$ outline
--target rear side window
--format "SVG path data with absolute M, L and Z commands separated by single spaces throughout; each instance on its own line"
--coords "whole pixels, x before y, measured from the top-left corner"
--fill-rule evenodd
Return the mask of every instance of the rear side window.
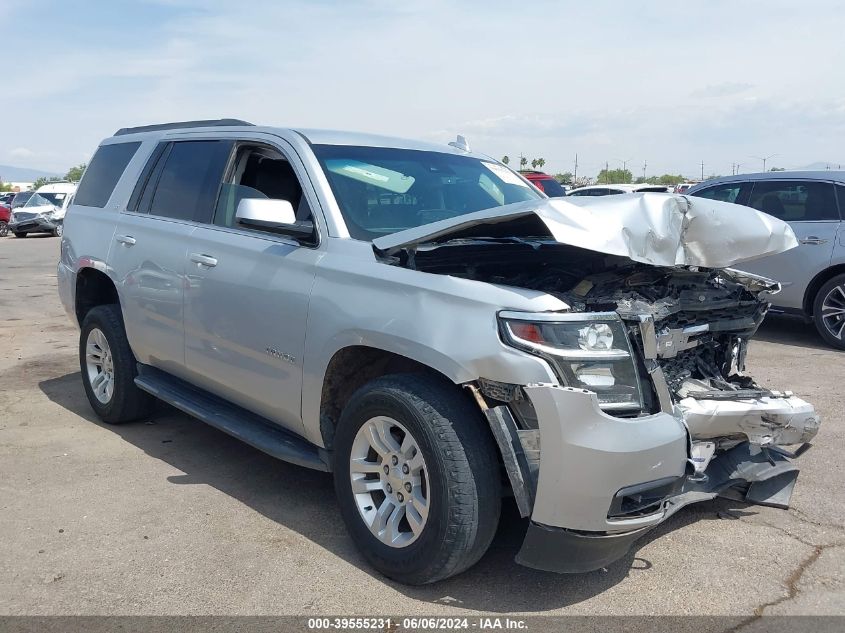
M 166 150 L 158 154 L 158 160 L 151 172 L 140 202 L 139 212 L 176 219 L 209 222 L 211 218 L 228 158 L 232 147 L 232 141 L 173 141 Z
M 132 142 L 130 143 L 120 143 L 102 146 L 97 150 L 86 170 L 77 191 L 74 202 L 78 205 L 102 208 L 106 205 L 118 181 L 140 146 L 141 142 Z
M 693 193 L 693 197 L 700 197 L 718 201 L 738 204 L 747 205 L 748 193 L 750 189 L 750 184 L 743 182 L 732 182 L 710 187 Z
M 749 206 L 785 221 L 808 221 L 839 220 L 839 215 L 832 183 L 805 181 L 759 181 L 754 183 Z
M 566 195 L 564 188 L 553 178 L 544 178 L 533 181 L 534 184 L 543 191 L 548 197 L 562 197 Z

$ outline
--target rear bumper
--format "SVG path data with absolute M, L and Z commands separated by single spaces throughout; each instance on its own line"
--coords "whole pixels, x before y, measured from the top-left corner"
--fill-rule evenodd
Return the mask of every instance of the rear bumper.
M 691 436 L 681 410 L 637 418 L 613 418 L 600 410 L 595 394 L 583 390 L 544 385 L 524 387 L 535 408 L 539 425 L 539 468 L 528 469 L 535 473 L 530 527 L 516 560 L 521 564 L 548 571 L 578 573 L 599 569 L 624 556 L 637 539 L 687 505 L 722 495 L 764 505 L 787 507 L 799 471 L 783 450 L 744 441 L 730 449 L 718 452 L 698 474 L 690 461 L 690 443 L 699 439 Z M 817 422 L 812 429 L 802 431 L 799 437 L 810 440 L 818 426 L 818 418 L 808 403 L 783 401 L 787 411 L 798 406 L 803 420 L 808 416 Z M 745 420 L 756 418 L 747 406 Z M 760 418 L 771 412 L 765 406 Z

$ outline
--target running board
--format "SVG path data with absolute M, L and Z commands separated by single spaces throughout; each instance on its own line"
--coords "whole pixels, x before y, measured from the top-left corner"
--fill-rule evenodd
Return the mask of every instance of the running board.
M 268 420 L 160 370 L 146 365 L 138 364 L 139 375 L 135 379 L 135 384 L 144 391 L 188 414 L 278 459 L 304 467 L 327 472 L 331 470 L 327 453 L 303 438 L 274 424 Z

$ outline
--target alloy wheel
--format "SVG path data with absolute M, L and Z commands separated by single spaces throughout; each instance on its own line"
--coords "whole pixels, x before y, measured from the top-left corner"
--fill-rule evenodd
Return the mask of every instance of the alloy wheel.
M 839 285 L 832 288 L 825 297 L 822 302 L 821 309 L 822 322 L 829 333 L 837 339 L 842 340 L 845 333 L 845 285 Z
M 425 460 L 416 440 L 404 426 L 394 419 L 386 416 L 377 416 L 366 421 L 357 432 L 350 455 L 350 475 L 352 492 L 361 517 L 374 536 L 386 545 L 396 548 L 406 547 L 415 541 L 422 534 L 428 518 L 430 505 L 430 489 L 428 473 Z
M 94 394 L 98 401 L 107 405 L 111 400 L 114 390 L 114 365 L 110 347 L 107 338 L 99 328 L 92 328 L 89 333 L 86 342 L 86 366 L 89 383 Z

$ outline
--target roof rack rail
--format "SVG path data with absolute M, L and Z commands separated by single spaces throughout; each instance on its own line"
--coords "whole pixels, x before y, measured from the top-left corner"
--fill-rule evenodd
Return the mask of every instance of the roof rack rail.
M 178 122 L 132 127 L 122 128 L 115 132 L 114 136 L 118 136 L 137 133 L 185 128 L 208 127 L 231 126 L 253 126 L 254 124 L 238 119 L 217 119 L 215 120 L 201 120 Z

